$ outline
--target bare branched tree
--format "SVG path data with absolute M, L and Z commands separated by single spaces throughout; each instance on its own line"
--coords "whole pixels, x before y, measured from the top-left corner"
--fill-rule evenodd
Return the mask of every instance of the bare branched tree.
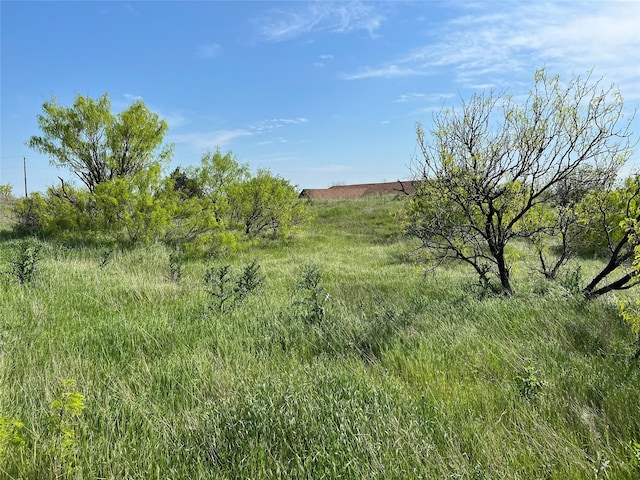
M 548 76 L 545 70 L 539 70 L 534 77 L 534 86 L 525 102 L 519 106 L 511 96 L 504 93 L 476 94 L 459 109 L 443 110 L 433 116 L 433 127 L 429 135 L 418 123 L 417 136 L 422 156 L 414 166 L 415 177 L 420 183 L 408 209 L 408 231 L 419 238 L 432 259 L 438 262 L 452 257 L 470 265 L 484 282 L 506 295 L 512 295 L 508 246 L 512 239 L 542 234 L 553 226 L 544 222 L 523 228 L 525 217 L 533 210 L 553 201 L 553 189 L 571 177 L 578 169 L 588 166 L 599 178 L 588 175 L 577 177 L 590 184 L 597 180 L 610 181 L 629 156 L 631 146 L 629 129 L 630 119 L 623 121 L 623 99 L 614 85 L 603 89 L 600 80 L 593 82 L 590 74 L 585 77 L 574 77 L 566 84 L 562 84 L 558 76 Z

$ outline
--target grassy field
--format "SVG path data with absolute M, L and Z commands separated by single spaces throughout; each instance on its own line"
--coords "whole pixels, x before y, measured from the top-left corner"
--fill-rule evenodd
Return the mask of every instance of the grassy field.
M 75 478 L 97 479 L 320 478 L 371 479 L 450 478 L 455 479 L 640 478 L 640 368 L 628 363 L 633 337 L 618 315 L 614 297 L 587 302 L 570 293 L 570 284 L 551 284 L 533 275 L 525 257 L 513 267 L 517 294 L 509 299 L 484 296 L 471 272 L 455 265 L 430 274 L 416 259 L 414 242 L 399 236 L 397 215 L 403 201 L 389 197 L 313 203 L 314 222 L 288 244 L 267 242 L 206 260 L 185 261 L 181 272 L 169 261 L 170 252 L 160 245 L 110 253 L 99 247 L 68 246 L 40 241 L 39 273 L 36 282 L 19 285 L 14 274 L 2 274 L 0 287 L 0 478 L 31 479 Z M 255 259 L 265 282 L 243 300 L 219 309 L 204 274 L 229 264 L 234 279 Z M 24 241 L 8 232 L 9 220 L 3 220 L 0 236 L 0 270 L 9 273 Z

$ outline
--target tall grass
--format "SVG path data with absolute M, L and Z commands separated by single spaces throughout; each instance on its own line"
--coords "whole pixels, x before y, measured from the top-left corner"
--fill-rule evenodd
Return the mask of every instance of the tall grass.
M 9 274 L 0 278 L 0 416 L 23 422 L 22 443 L 8 445 L 0 458 L 0 478 L 175 478 L 639 478 L 638 447 L 640 440 L 640 369 L 627 362 L 633 338 L 623 324 L 611 299 L 585 302 L 558 285 L 534 278 L 524 262 L 514 269 L 520 293 L 510 300 L 482 295 L 469 271 L 457 266 L 429 274 L 412 257 L 413 242 L 399 235 L 396 215 L 403 203 L 397 198 L 372 199 L 313 203 L 314 223 L 289 244 L 268 242 L 211 260 L 185 260 L 179 282 L 171 278 L 170 251 L 159 245 L 111 254 L 107 263 L 100 247 L 82 248 L 43 242 L 37 283 L 20 285 Z M 225 309 L 211 309 L 204 277 L 208 270 L 230 265 L 238 272 L 255 259 L 266 279 L 262 289 Z M 74 391 L 82 396 L 85 407 L 68 422 L 74 433 L 66 458 L 55 454 L 62 440 L 52 405 L 61 398 L 60 384 L 64 379 L 75 379 Z M 323 315 L 310 322 L 300 307 L 307 297 L 300 285 L 309 266 L 317 268 L 325 301 Z M 21 240 L 9 238 L 0 245 L 0 271 L 14 258 Z

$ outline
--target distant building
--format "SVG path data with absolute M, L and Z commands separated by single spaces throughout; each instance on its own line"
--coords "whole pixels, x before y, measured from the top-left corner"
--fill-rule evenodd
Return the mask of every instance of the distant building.
M 410 195 L 414 193 L 416 181 L 397 181 L 393 182 L 347 185 L 339 185 L 324 189 L 304 189 L 300 194 L 300 198 L 317 199 L 346 199 L 357 198 L 374 195 L 395 195 L 399 194 Z

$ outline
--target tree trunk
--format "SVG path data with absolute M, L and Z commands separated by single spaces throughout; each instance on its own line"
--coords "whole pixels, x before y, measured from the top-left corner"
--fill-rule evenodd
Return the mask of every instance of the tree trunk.
M 498 270 L 500 281 L 503 291 L 506 296 L 512 296 L 513 294 L 512 288 L 510 284 L 510 273 L 504 257 L 504 253 L 502 249 L 501 249 L 496 252 L 495 257 L 497 262 Z
M 602 288 L 596 289 L 597 285 L 613 272 L 632 256 L 632 250 L 626 252 L 622 252 L 629 239 L 629 235 L 627 232 L 622 239 L 618 243 L 612 253 L 609 262 L 605 266 L 583 290 L 584 297 L 591 299 L 613 290 L 621 290 L 632 278 L 632 274 L 627 274 L 616 281 L 609 284 Z
M 597 284 L 597 282 L 594 284 L 595 281 L 604 278 L 599 274 L 583 291 L 583 293 L 587 299 L 592 299 L 614 290 L 622 290 L 626 289 L 631 286 L 627 284 L 633 279 L 633 275 L 630 273 L 628 273 L 619 279 L 600 288 L 593 290 Z

